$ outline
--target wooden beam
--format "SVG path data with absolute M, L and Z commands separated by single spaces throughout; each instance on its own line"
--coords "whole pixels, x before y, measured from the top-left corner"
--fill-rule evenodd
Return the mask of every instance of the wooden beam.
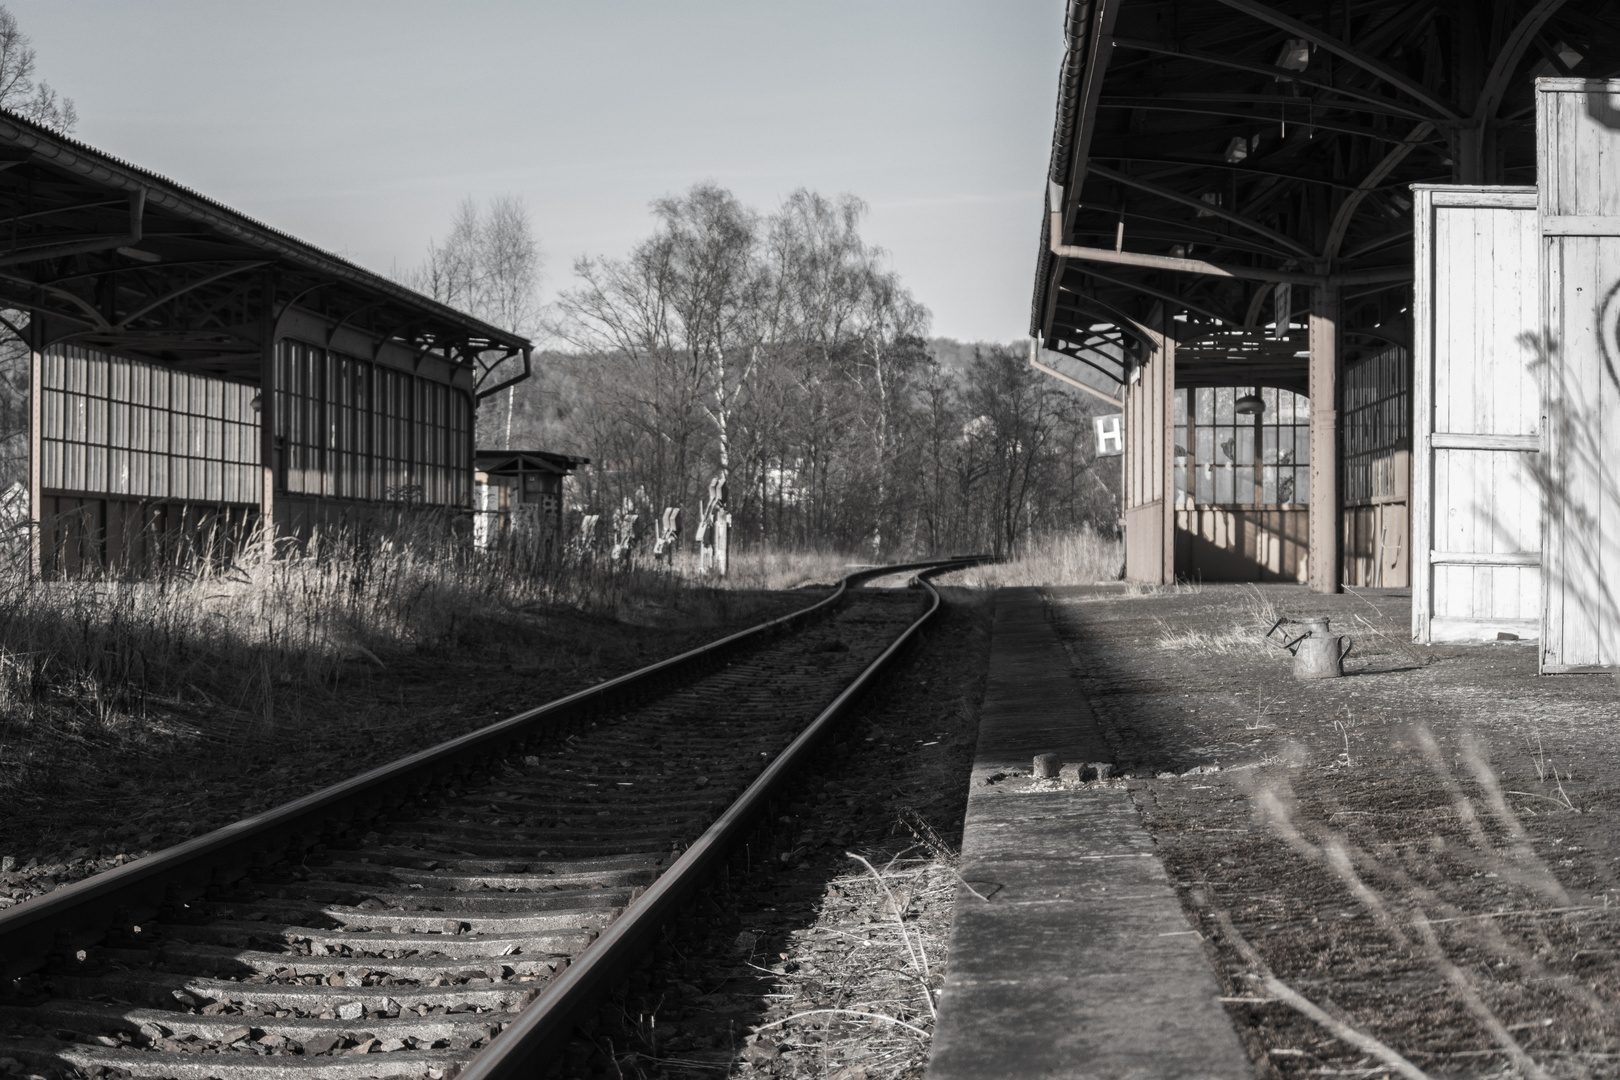
M 1336 213 L 1323 249 L 1322 259 L 1329 263 L 1335 260 L 1354 213 L 1361 202 L 1417 145 L 1435 127 L 1426 121 L 1415 126 L 1402 143 L 1388 152 L 1384 157 L 1363 179 L 1341 205 Z
M 1098 203 L 1086 203 L 1079 208 L 1078 221 L 1071 219 L 1066 230 L 1070 239 L 1083 235 L 1095 235 L 1112 239 L 1118 236 L 1118 226 L 1121 215 L 1126 219 L 1126 238 L 1155 240 L 1167 243 L 1194 243 L 1273 258 L 1285 257 L 1270 246 L 1249 239 L 1243 236 L 1220 232 L 1199 224 Z M 1096 215 L 1101 227 L 1089 229 L 1080 227 L 1087 214 Z M 1152 226 L 1163 226 L 1163 231 L 1153 231 L 1131 227 L 1133 223 L 1145 223 Z
M 244 271 L 265 266 L 267 263 L 241 263 L 223 269 L 182 286 L 162 295 L 127 314 L 115 324 L 115 328 L 121 330 L 126 328 L 131 321 L 140 317 L 173 300 L 214 282 Z
M 1325 107 L 1308 99 L 1273 98 L 1278 108 L 1268 114 L 1257 109 L 1245 111 L 1191 102 L 1174 102 L 1155 97 L 1108 97 L 1099 102 L 1099 107 L 1138 111 L 1168 111 L 1194 116 L 1212 116 L 1238 120 L 1253 126 L 1275 125 L 1285 122 L 1302 123 L 1317 130 L 1394 144 L 1400 138 L 1388 130 L 1365 125 L 1355 125 L 1323 117 L 1316 113 Z M 1174 136 L 1178 132 L 1155 132 L 1159 138 Z M 1193 130 L 1184 134 L 1200 135 L 1204 132 Z
M 1296 172 L 1266 169 L 1213 159 L 1201 160 L 1164 156 L 1147 156 L 1135 153 L 1099 153 L 1094 155 L 1096 159 L 1155 165 L 1183 167 L 1188 170 L 1210 170 L 1235 173 L 1239 178 L 1268 179 L 1312 184 L 1346 190 L 1353 190 L 1352 185 L 1344 181 L 1324 178 Z
M 1167 302 L 1177 307 L 1191 311 L 1228 326 L 1237 328 L 1237 324 L 1231 319 L 1191 303 L 1183 297 L 1144 284 L 1123 279 L 1102 273 L 1088 266 L 1078 268 L 1081 272 L 1091 276 Z
M 1204 202 L 1200 199 L 1093 163 L 1089 171 L 1108 180 L 1193 208 L 1199 212 L 1220 218 L 1248 231 L 1267 238 L 1282 248 L 1278 255 L 1290 253 L 1309 260 L 1315 256 L 1310 249 L 1282 233 L 1218 205 Z
M 1286 31 L 1338 56 L 1429 107 L 1435 114 L 1428 118 L 1438 123 L 1456 124 L 1462 119 L 1449 105 L 1419 84 L 1396 72 L 1375 58 L 1336 38 L 1255 0 L 1216 0 L 1221 4 Z
M 1115 38 L 1115 47 L 1132 49 L 1185 59 L 1218 67 L 1274 77 L 1283 82 L 1290 82 L 1350 97 L 1363 103 L 1363 107 L 1358 110 L 1381 115 L 1402 115 L 1412 119 L 1427 119 L 1427 114 L 1406 108 L 1384 97 L 1310 77 L 1300 72 L 1271 65 L 1251 63 L 1232 56 L 1184 48 L 1179 49 L 1143 39 Z

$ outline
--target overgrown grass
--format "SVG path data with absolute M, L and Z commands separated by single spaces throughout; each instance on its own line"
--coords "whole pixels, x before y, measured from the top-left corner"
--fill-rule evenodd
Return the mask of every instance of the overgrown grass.
M 741 556 L 727 580 L 696 574 L 695 556 L 670 572 L 641 559 L 628 568 L 603 558 L 581 562 L 546 559 L 518 547 L 475 551 L 445 518 L 430 512 L 404 521 L 386 532 L 341 530 L 318 534 L 301 547 L 283 541 L 275 554 L 255 539 L 230 558 L 178 557 L 140 579 L 112 574 L 42 581 L 29 575 L 24 551 L 0 553 L 0 802 L 82 745 L 122 745 L 135 753 L 168 726 L 205 715 L 199 737 L 222 740 L 308 720 L 307 702 L 341 680 L 345 669 L 415 667 L 455 657 L 526 647 L 575 626 L 581 616 L 684 631 L 746 620 L 767 599 L 745 593 L 808 581 L 837 581 L 845 559 L 766 552 Z
M 702 574 L 696 551 L 683 552 L 675 561 L 675 572 L 680 576 L 719 588 L 736 589 L 786 590 L 812 585 L 831 585 L 867 562 L 849 554 L 819 549 L 800 550 L 760 545 L 732 549 L 727 576 L 723 578 Z
M 1044 534 L 1029 538 L 1012 557 L 1000 562 L 988 563 L 941 578 L 941 583 L 977 587 L 1082 585 L 1119 581 L 1123 564 L 1123 547 L 1119 540 L 1083 528 L 1077 530 Z
M 1174 626 L 1163 619 L 1154 619 L 1161 631 L 1155 643 L 1162 649 L 1205 656 L 1234 655 L 1267 656 L 1276 654 L 1294 635 L 1287 632 L 1288 624 L 1278 625 L 1284 614 L 1276 601 L 1250 585 L 1241 607 L 1239 619 L 1229 630 L 1221 631 Z M 1164 588 L 1197 590 L 1200 586 L 1178 586 Z

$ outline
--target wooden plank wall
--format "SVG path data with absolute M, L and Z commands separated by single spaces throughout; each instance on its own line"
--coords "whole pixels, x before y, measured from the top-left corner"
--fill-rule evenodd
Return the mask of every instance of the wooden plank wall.
M 1616 637 L 1620 630 L 1620 486 L 1615 465 L 1620 456 L 1620 202 L 1620 83 L 1565 79 L 1538 79 L 1538 176 L 1545 329 L 1541 348 L 1547 362 L 1547 463 L 1539 475 L 1545 504 L 1546 605 L 1543 615 L 1541 669 L 1545 672 L 1609 670 L 1620 664 Z
M 1414 435 L 1416 449 L 1413 507 L 1413 633 L 1416 641 L 1493 639 L 1503 632 L 1534 637 L 1540 628 L 1540 497 L 1534 479 L 1540 467 L 1541 374 L 1532 340 L 1540 320 L 1534 189 L 1415 186 Z
M 1174 533 L 1170 531 L 1169 472 L 1174 375 L 1174 341 L 1159 337 L 1160 344 L 1138 370 L 1139 375 L 1127 383 L 1124 410 L 1124 515 L 1126 580 L 1139 583 L 1166 583 L 1174 580 Z
M 1176 510 L 1176 564 L 1188 576 L 1211 581 L 1306 582 L 1308 574 L 1309 509 L 1197 507 Z

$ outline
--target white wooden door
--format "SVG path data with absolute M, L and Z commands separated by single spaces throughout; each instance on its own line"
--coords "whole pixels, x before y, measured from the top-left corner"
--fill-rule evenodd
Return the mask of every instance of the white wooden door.
M 1533 343 L 1540 320 L 1536 188 L 1415 186 L 1414 391 L 1414 476 L 1412 542 L 1413 636 L 1418 642 L 1496 639 L 1502 632 L 1530 638 L 1539 635 L 1542 620 L 1540 496 L 1536 481 L 1542 445 L 1541 370 Z
M 1546 506 L 1547 598 L 1541 660 L 1543 672 L 1601 671 L 1620 666 L 1620 604 L 1620 336 L 1615 331 L 1620 318 L 1620 81 L 1605 83 L 1571 79 L 1538 79 L 1538 169 L 1545 304 L 1544 350 L 1547 361 L 1548 463 L 1541 477 Z

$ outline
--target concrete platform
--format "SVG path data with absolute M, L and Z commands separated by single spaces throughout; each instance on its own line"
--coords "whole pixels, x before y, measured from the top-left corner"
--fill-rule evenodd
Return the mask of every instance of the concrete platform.
M 1230 1021 L 1198 933 L 1189 924 L 1128 792 L 1121 787 L 1033 781 L 1030 774 L 1034 754 L 1055 751 L 1068 763 L 1112 760 L 1036 588 L 1018 588 L 998 592 L 987 686 L 965 823 L 961 873 L 968 885 L 958 888 L 947 975 L 927 1076 L 932 1080 L 1059 1080 L 1063 1078 L 1154 1080 L 1252 1080 L 1255 1070 Z

